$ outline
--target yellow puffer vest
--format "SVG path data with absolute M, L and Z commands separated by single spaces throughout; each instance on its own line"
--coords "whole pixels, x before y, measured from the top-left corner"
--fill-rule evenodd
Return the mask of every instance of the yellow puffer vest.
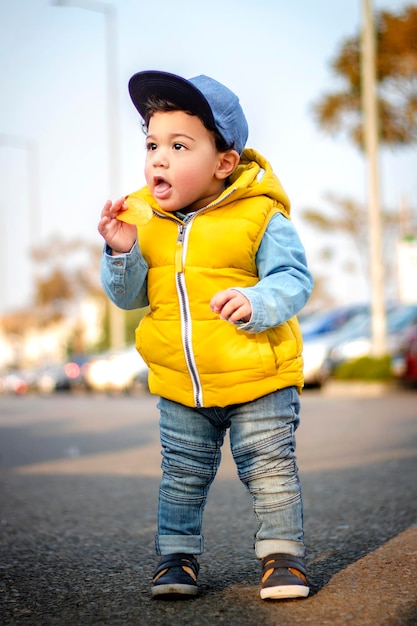
M 161 210 L 152 199 L 146 187 L 136 194 L 150 202 L 156 214 L 147 225 L 138 227 L 139 246 L 148 266 L 148 296 L 151 312 L 142 319 L 136 332 L 136 347 L 150 368 L 149 383 L 151 392 L 188 406 L 222 406 L 250 401 L 283 387 L 294 385 L 301 389 L 303 384 L 302 337 L 296 318 L 261 333 L 247 333 L 210 312 L 209 302 L 216 292 L 232 287 L 250 287 L 258 282 L 255 256 L 267 225 L 273 215 L 280 212 L 288 217 L 289 203 L 284 191 L 266 161 L 255 152 L 246 150 L 231 185 L 214 203 L 199 211 L 186 223 Z

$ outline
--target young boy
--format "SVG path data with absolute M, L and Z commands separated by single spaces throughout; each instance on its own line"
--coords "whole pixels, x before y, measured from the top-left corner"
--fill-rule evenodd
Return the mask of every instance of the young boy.
M 128 83 L 132 100 L 143 119 L 147 135 L 145 175 L 147 185 L 127 199 L 106 202 L 98 228 L 106 243 L 102 266 L 102 283 L 109 298 L 124 310 L 151 306 L 136 332 L 136 345 L 149 367 L 149 388 L 159 399 L 163 475 L 160 486 L 156 552 L 162 557 L 156 569 L 152 589 L 153 597 L 170 595 L 187 596 L 197 595 L 198 555 L 203 553 L 202 518 L 208 492 L 218 468 L 226 429 L 230 429 L 231 448 L 240 479 L 250 491 L 258 524 L 255 540 L 255 555 L 263 561 L 261 599 L 304 598 L 309 592 L 304 563 L 302 500 L 295 455 L 295 431 L 299 422 L 299 397 L 303 382 L 302 338 L 295 314 L 304 306 L 312 290 L 312 278 L 307 268 L 304 250 L 289 217 L 290 201 L 267 161 L 254 150 L 244 149 L 248 133 L 247 122 L 235 93 L 206 75 L 188 79 L 164 72 L 148 71 L 135 74 Z M 146 224 L 132 205 L 132 198 L 153 209 L 151 218 Z

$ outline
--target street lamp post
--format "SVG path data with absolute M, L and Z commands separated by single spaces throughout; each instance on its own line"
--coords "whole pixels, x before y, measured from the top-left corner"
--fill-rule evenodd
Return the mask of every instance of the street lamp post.
M 361 77 L 364 118 L 364 135 L 368 169 L 368 203 L 369 245 L 370 267 L 372 323 L 372 354 L 376 357 L 385 355 L 387 350 L 386 333 L 386 321 L 384 295 L 384 274 L 381 239 L 381 216 L 379 190 L 378 138 L 378 115 L 376 85 L 375 54 L 375 38 L 374 23 L 371 4 L 371 0 L 363 0 L 363 26 L 361 64 Z
M 27 172 L 28 214 L 28 220 L 31 244 L 36 245 L 39 241 L 41 234 L 40 197 L 39 152 L 37 142 L 33 139 L 0 133 L 0 145 L 12 148 L 20 149 L 24 150 L 26 154 Z
M 93 0 L 51 0 L 51 4 L 55 6 L 80 8 L 100 13 L 105 16 L 106 36 L 106 81 L 107 105 L 108 164 L 109 193 L 111 198 L 117 198 L 120 194 L 119 154 L 120 156 L 119 141 L 120 134 L 119 125 L 118 96 L 117 40 L 116 11 L 113 5 Z M 116 307 L 113 303 L 109 302 L 110 322 L 110 343 L 112 348 L 118 348 L 124 345 L 125 341 L 124 322 L 124 315 L 122 310 Z
M 40 196 L 39 152 L 37 143 L 34 139 L 18 136 L 0 133 L 0 146 L 21 150 L 25 151 L 26 157 L 27 183 L 27 202 L 29 241 L 29 254 L 33 251 L 39 243 L 41 235 L 41 219 Z M 32 279 L 36 278 L 35 272 L 32 269 Z

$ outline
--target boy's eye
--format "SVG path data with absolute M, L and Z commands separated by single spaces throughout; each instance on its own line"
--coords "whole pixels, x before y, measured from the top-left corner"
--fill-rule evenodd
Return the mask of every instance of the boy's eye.
M 175 143 L 173 146 L 174 150 L 180 150 L 184 148 L 184 146 L 183 145 L 179 143 Z
M 152 143 L 150 142 L 146 144 L 146 147 L 147 151 L 151 151 L 156 150 L 157 147 L 155 143 Z

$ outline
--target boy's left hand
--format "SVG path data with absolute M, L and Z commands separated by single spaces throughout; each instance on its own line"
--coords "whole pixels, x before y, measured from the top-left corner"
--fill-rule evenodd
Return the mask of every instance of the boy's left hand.
M 245 323 L 250 320 L 252 312 L 252 308 L 249 300 L 240 292 L 234 289 L 227 289 L 214 295 L 210 302 L 210 308 L 213 312 L 218 313 L 221 319 L 233 323 L 241 321 Z

